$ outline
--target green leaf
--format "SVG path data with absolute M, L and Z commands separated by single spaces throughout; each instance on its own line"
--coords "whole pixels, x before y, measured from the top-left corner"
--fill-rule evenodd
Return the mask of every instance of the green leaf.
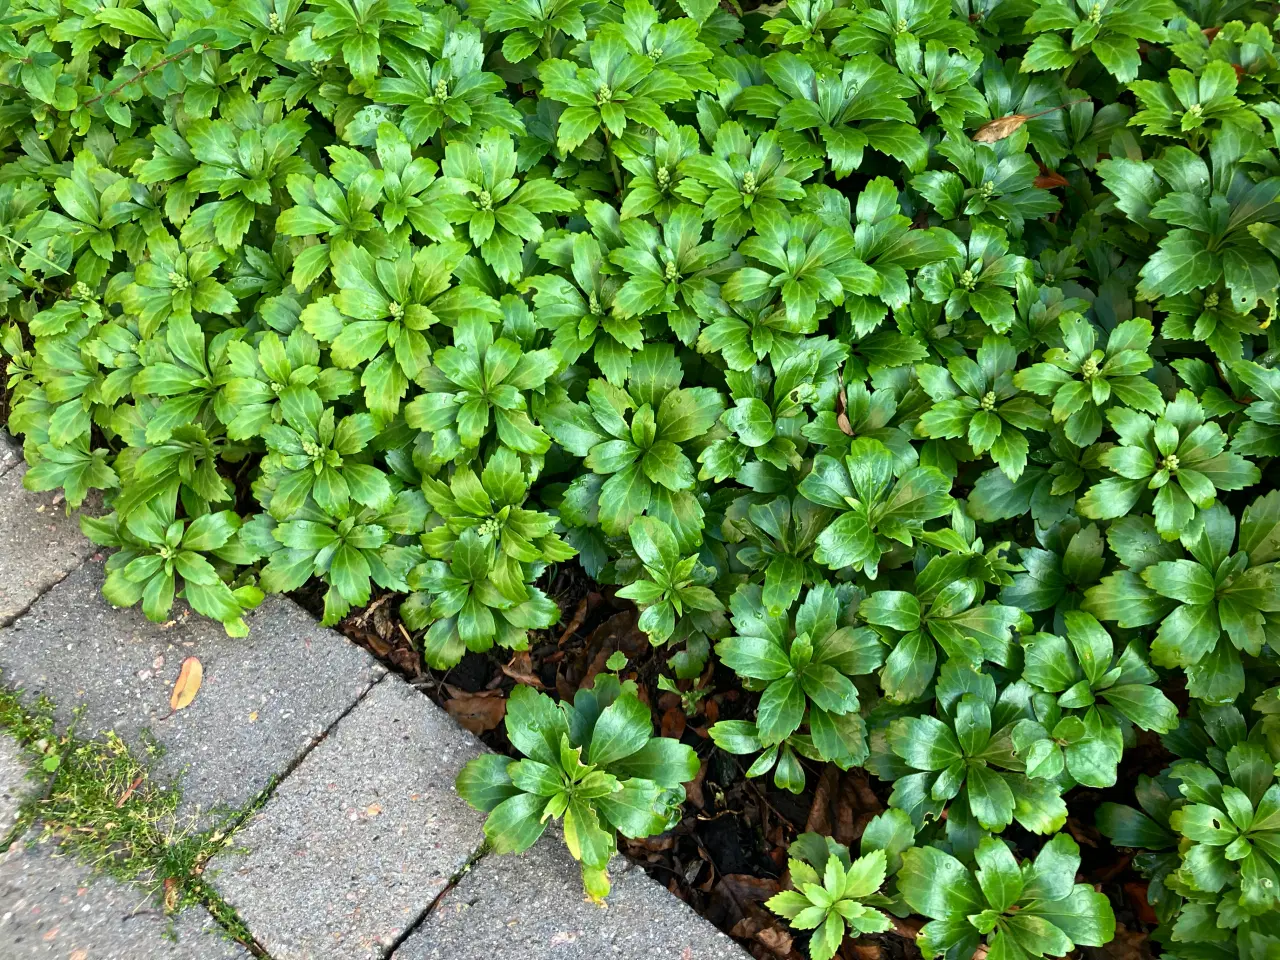
M 632 755 L 647 743 L 652 734 L 652 723 L 649 708 L 632 694 L 625 693 L 604 709 L 596 723 L 590 744 L 589 759 L 593 765 L 604 767 Z

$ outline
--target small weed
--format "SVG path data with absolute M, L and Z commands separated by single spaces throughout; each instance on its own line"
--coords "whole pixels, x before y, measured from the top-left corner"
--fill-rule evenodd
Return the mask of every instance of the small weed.
M 235 913 L 202 878 L 207 861 L 228 841 L 226 829 L 199 830 L 196 817 L 178 813 L 182 796 L 180 788 L 155 782 L 149 773 L 162 748 L 153 742 L 144 742 L 141 752 L 133 750 L 113 731 L 91 741 L 77 737 L 75 719 L 65 733 L 56 733 L 53 706 L 45 697 L 29 708 L 15 693 L 0 689 L 0 727 L 18 740 L 33 762 L 46 776 L 45 788 L 26 802 L 4 842 L 6 846 L 35 828 L 43 839 L 55 839 L 79 861 L 112 878 L 137 884 L 159 901 L 168 915 L 197 904 L 205 906 L 231 937 L 260 954 L 249 931 Z M 228 814 L 223 823 L 238 823 L 260 800 L 243 811 Z

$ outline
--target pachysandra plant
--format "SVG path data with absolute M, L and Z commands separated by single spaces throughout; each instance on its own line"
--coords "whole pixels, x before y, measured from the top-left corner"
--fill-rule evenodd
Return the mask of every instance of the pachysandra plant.
M 752 765 L 752 774 L 762 773 L 774 767 L 774 759 L 792 751 L 787 742 L 805 723 L 813 752 L 821 759 L 849 768 L 866 758 L 865 725 L 859 713 L 859 694 L 851 678 L 873 672 L 883 660 L 883 647 L 873 630 L 838 624 L 840 592 L 825 581 L 811 588 L 792 616 L 774 617 L 763 611 L 760 586 L 746 585 L 737 589 L 730 602 L 733 623 L 739 634 L 720 641 L 715 648 L 718 658 L 742 677 L 748 685 L 762 690 L 755 723 L 723 721 L 712 728 L 709 735 L 726 749 L 738 754 L 739 738 L 758 741 L 763 752 Z
M 888 876 L 900 869 L 903 851 L 913 845 L 914 831 L 908 818 L 901 811 L 890 809 L 870 820 L 862 834 L 860 856 L 853 858 L 848 847 L 815 833 L 801 834 L 788 848 L 788 869 L 792 890 L 784 890 L 765 902 L 768 908 L 787 919 L 793 929 L 814 931 L 808 946 L 812 960 L 831 960 L 847 935 L 878 934 L 891 928 L 892 922 L 884 911 L 895 906 L 894 897 L 882 891 Z
M 1245 509 L 1238 542 L 1235 519 L 1221 503 L 1204 510 L 1180 539 L 1190 559 L 1177 552 L 1167 559 L 1161 556 L 1139 571 L 1119 570 L 1085 592 L 1086 607 L 1102 619 L 1116 621 L 1120 626 L 1159 624 L 1151 644 L 1152 661 L 1158 666 L 1184 668 L 1193 694 L 1211 702 L 1228 702 L 1243 691 L 1246 679 L 1242 657 L 1258 657 L 1275 632 L 1275 615 L 1280 612 L 1280 583 L 1276 567 L 1275 533 L 1280 522 L 1280 498 L 1271 493 Z
M 650 517 L 639 517 L 630 524 L 629 533 L 632 545 L 643 566 L 646 575 L 616 591 L 618 596 L 635 601 L 642 609 L 637 625 L 656 646 L 667 642 L 675 631 L 678 619 L 687 611 L 718 612 L 725 608 L 713 591 L 695 579 L 699 574 L 706 580 L 707 574 L 699 569 L 698 556 L 681 557 L 678 542 L 670 527 L 661 521 Z
M 1024 640 L 1023 677 L 1039 691 L 1032 701 L 1037 719 L 1021 721 L 1013 732 L 1014 743 L 1023 754 L 1029 776 L 1055 780 L 1065 771 L 1077 782 L 1092 787 L 1113 786 L 1126 744 L 1134 744 L 1133 727 L 1162 734 L 1171 732 L 1178 723 L 1177 708 L 1154 683 L 1159 676 L 1148 664 L 1140 642 L 1132 642 L 1117 654 L 1111 635 L 1089 614 L 1078 610 L 1064 613 L 1066 639 L 1052 634 L 1037 634 Z
M 892 647 L 879 680 L 886 696 L 890 701 L 908 702 L 921 698 L 935 675 L 940 647 L 947 663 L 977 667 L 985 661 L 1006 665 L 1010 659 L 1013 628 L 1022 622 L 1023 613 L 1017 608 L 994 602 L 981 602 L 987 587 L 980 579 L 964 576 L 948 558 L 939 557 L 926 564 L 917 577 L 914 592 L 887 590 L 876 591 L 861 602 L 858 615 L 876 628 Z
M 1080 946 L 1095 946 L 1108 942 L 1115 934 L 1116 920 L 1107 897 L 1086 884 L 1075 882 L 1080 862 L 1079 847 L 1069 835 L 1058 833 L 1044 846 L 1034 860 L 1020 865 L 1003 839 L 985 837 L 974 852 L 975 870 L 936 847 L 915 847 L 905 851 L 897 885 L 908 906 L 931 919 L 921 930 L 917 942 L 924 956 L 942 956 L 950 960 L 971 956 L 984 939 L 990 953 L 1015 957 L 1064 957 Z
M 518 687 L 509 700 L 504 725 L 511 743 L 525 758 L 515 761 L 495 753 L 470 760 L 458 777 L 458 791 L 472 806 L 489 814 L 483 827 L 493 853 L 520 853 L 536 843 L 552 819 L 563 819 L 565 845 L 582 866 L 584 886 L 591 897 L 601 899 L 609 893 L 608 863 L 617 851 L 616 833 L 638 839 L 668 830 L 684 798 L 684 783 L 696 777 L 699 761 L 692 749 L 672 739 L 653 736 L 649 708 L 636 697 L 633 683 L 620 683 L 616 675 L 599 675 L 592 688 L 579 690 L 572 704 L 556 702 L 529 687 Z
M 782 908 L 819 960 L 889 913 L 925 915 L 924 953 L 1059 956 L 1110 937 L 1109 910 L 1073 879 L 1079 859 L 1060 827 L 1109 791 L 1096 822 L 1114 846 L 1131 847 L 1158 921 L 1151 938 L 1176 960 L 1257 959 L 1278 943 L 1272 767 L 1280 758 L 1277 696 L 1280 409 L 1280 94 L 1274 11 L 1264 5 L 1162 0 L 798 0 L 764 5 L 692 0 L 404 0 L 41 5 L 13 0 L 0 32 L 0 332 L 8 429 L 22 441 L 24 487 L 62 497 L 109 556 L 103 593 L 163 621 L 182 603 L 243 636 L 264 593 L 302 593 L 332 626 L 378 602 L 434 671 L 548 648 L 579 567 L 609 604 L 633 602 L 654 647 L 633 670 L 706 720 L 684 733 L 720 787 L 745 774 L 799 794 L 824 762 L 893 780 L 893 801 L 859 855 L 805 839 Z M 484 759 L 463 778 L 501 846 L 520 848 L 558 816 L 596 896 L 616 839 L 671 829 L 696 758 L 686 746 L 654 738 L 639 690 L 600 674 L 570 707 L 517 688 L 507 717 L 524 760 Z M 1138 807 L 1120 802 L 1139 773 Z
M 1052 834 L 1064 824 L 1067 810 L 1055 782 L 1029 779 L 1013 742 L 1013 730 L 1030 713 L 1030 687 L 1020 682 L 999 692 L 994 679 L 966 667 L 944 670 L 938 681 L 938 715 L 902 716 L 873 738 L 871 768 L 881 777 L 895 782 L 890 804 L 907 812 L 918 825 L 947 811 L 947 831 L 958 847 L 972 847 L 967 832 L 975 825 L 982 831 L 1001 832 L 1015 820 L 1026 829 L 1039 834 Z

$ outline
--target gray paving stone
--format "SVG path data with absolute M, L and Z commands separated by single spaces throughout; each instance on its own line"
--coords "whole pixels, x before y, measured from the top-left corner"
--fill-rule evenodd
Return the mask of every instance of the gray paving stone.
M 188 910 L 174 918 L 166 918 L 142 890 L 101 877 L 91 877 L 88 869 L 69 857 L 55 856 L 53 844 L 31 846 L 19 841 L 0 860 L 0 956 L 8 960 L 43 958 L 62 960 L 249 960 L 251 954 L 241 946 L 226 939 L 220 927 L 203 908 Z
M 23 802 L 35 788 L 35 783 L 27 777 L 28 767 L 19 744 L 13 737 L 0 732 L 0 841 L 10 832 Z
M 34 493 L 21 485 L 27 466 L 20 465 L 4 471 L 0 477 L 0 625 L 9 624 L 42 594 L 76 568 L 97 549 L 80 531 L 77 516 L 67 516 L 65 502 L 60 492 Z
M 610 866 L 613 888 L 604 907 L 590 902 L 584 895 L 578 866 L 563 847 L 562 837 L 548 833 L 531 850 L 520 856 L 485 855 L 438 903 L 417 931 L 393 954 L 392 960 L 679 960 L 750 960 L 735 942 L 646 875 L 640 867 L 617 857 Z
M 427 698 L 396 678 L 387 678 L 367 695 L 278 787 L 264 808 L 234 835 L 228 848 L 214 858 L 207 874 L 274 960 L 360 960 L 382 956 L 411 928 L 481 846 L 483 818 L 457 797 L 452 784 L 460 767 L 484 748 Z
M 184 811 L 209 813 L 217 804 L 240 808 L 291 767 L 385 672 L 369 655 L 334 632 L 323 629 L 293 602 L 272 597 L 249 616 L 250 634 L 244 639 L 227 638 L 221 626 L 175 605 L 172 622 L 154 625 L 137 609 L 117 610 L 101 598 L 102 563 L 90 560 L 36 602 L 28 613 L 0 632 L 0 683 L 23 690 L 28 700 L 45 693 L 55 704 L 60 725 L 68 723 L 77 707 L 84 710 L 78 730 L 86 736 L 112 729 L 134 744 L 152 736 L 164 750 L 153 770 L 162 781 L 182 777 Z M 192 705 L 168 717 L 170 694 L 184 658 L 198 656 L 204 668 L 204 681 Z
M 11 436 L 7 431 L 0 429 L 0 477 L 6 473 L 23 460 L 20 441 Z

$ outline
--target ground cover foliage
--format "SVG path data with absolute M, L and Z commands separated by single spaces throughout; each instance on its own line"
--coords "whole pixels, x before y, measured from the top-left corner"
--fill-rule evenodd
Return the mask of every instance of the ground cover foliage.
M 786 889 L 768 902 L 816 960 L 914 915 L 928 920 L 913 942 L 926 955 L 1060 956 L 1113 939 L 1113 899 L 1079 880 L 1079 829 L 1065 832 L 1073 798 L 1110 790 L 1088 827 L 1134 855 L 1160 951 L 1189 960 L 1273 958 L 1280 949 L 1280 700 L 1278 696 L 1280 344 L 1272 327 L 1280 282 L 1280 106 L 1274 4 L 1208 0 L 800 0 L 753 9 L 713 0 L 306 0 L 10 0 L 0 21 L 0 257 L 10 429 L 22 436 L 32 490 L 62 489 L 94 540 L 108 549 L 106 598 L 164 621 L 178 598 L 239 636 L 264 593 L 317 588 L 325 623 L 336 624 L 390 593 L 417 657 L 443 671 L 475 653 L 525 651 L 562 616 L 548 579 L 574 563 L 613 599 L 633 601 L 662 671 L 656 685 L 695 718 L 727 674 L 740 706 L 696 736 L 654 736 L 649 690 L 620 655 L 562 702 L 522 685 L 505 700 L 505 736 L 522 759 L 482 757 L 458 781 L 498 851 L 526 849 L 557 818 L 592 895 L 604 896 L 617 843 L 668 831 L 709 754 L 742 758 L 745 775 L 800 795 L 826 763 L 887 783 L 888 808 L 860 828 L 860 850 L 811 832 L 793 838 Z

